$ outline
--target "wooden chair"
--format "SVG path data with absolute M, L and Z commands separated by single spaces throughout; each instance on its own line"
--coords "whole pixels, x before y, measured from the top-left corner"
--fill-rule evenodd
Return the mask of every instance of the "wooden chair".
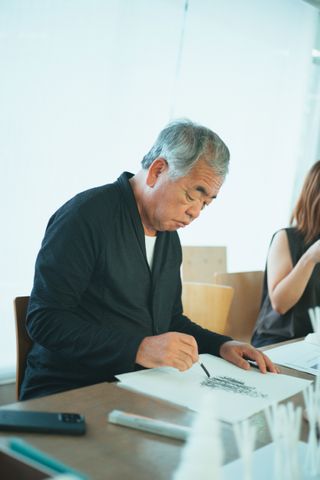
M 17 400 L 19 400 L 20 390 L 24 375 L 26 364 L 26 359 L 29 352 L 31 348 L 33 343 L 28 334 L 26 328 L 26 317 L 29 299 L 28 295 L 23 297 L 16 297 L 14 300 L 15 324 L 16 330 L 16 346 L 17 356 L 16 379 L 16 394 Z
M 218 333 L 225 334 L 227 319 L 233 296 L 233 289 L 232 287 L 209 284 L 205 283 L 187 282 L 183 282 L 182 295 L 182 300 L 185 314 L 193 321 L 203 327 Z
M 226 247 L 220 246 L 202 247 L 204 246 L 182 246 L 183 255 L 182 272 L 183 281 L 188 282 L 197 282 L 212 283 L 212 277 L 215 272 L 226 272 Z
M 220 273 L 215 273 L 213 277 L 214 284 L 225 285 L 230 286 L 234 288 L 234 296 L 229 313 L 226 328 L 226 334 L 231 336 L 236 340 L 250 342 L 252 334 L 259 312 L 262 292 L 264 271 L 252 271 L 250 272 Z

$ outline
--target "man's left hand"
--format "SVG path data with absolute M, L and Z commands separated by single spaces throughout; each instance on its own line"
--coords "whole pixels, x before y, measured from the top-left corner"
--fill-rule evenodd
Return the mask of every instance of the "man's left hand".
M 224 343 L 220 348 L 220 356 L 224 359 L 234 364 L 243 369 L 248 370 L 251 368 L 250 365 L 246 359 L 254 361 L 257 365 L 262 373 L 266 373 L 268 371 L 272 373 L 280 373 L 280 371 L 272 362 L 262 351 L 258 350 L 249 344 L 231 340 Z

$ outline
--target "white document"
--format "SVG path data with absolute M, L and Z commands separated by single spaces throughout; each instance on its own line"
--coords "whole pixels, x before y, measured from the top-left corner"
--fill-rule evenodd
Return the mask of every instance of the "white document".
M 271 443 L 257 450 L 253 453 L 252 466 L 252 480 L 270 480 L 276 478 L 274 469 L 275 449 L 275 444 Z M 244 467 L 242 459 L 238 459 L 222 467 L 223 477 L 222 475 L 223 480 L 232 480 L 245 478 L 244 475 Z M 298 447 L 298 464 L 301 470 L 300 473 L 301 476 L 297 477 L 301 480 L 314 480 L 319 479 L 319 476 L 313 476 L 307 472 L 306 467 L 307 444 L 303 442 L 299 442 Z
M 266 353 L 273 362 L 284 366 L 315 375 L 320 375 L 320 346 L 303 340 L 301 341 L 269 349 Z
M 235 422 L 246 418 L 274 403 L 289 397 L 304 389 L 309 385 L 310 381 L 280 374 L 262 374 L 259 370 L 252 368 L 248 371 L 243 370 L 220 358 L 207 354 L 201 354 L 200 361 L 205 365 L 211 376 L 210 380 L 205 374 L 199 364 L 194 364 L 189 370 L 182 372 L 170 367 L 164 367 L 117 375 L 117 377 L 121 382 L 120 386 L 128 388 L 178 404 L 196 411 L 200 408 L 202 395 L 210 391 L 214 391 L 219 405 L 218 418 L 227 422 Z

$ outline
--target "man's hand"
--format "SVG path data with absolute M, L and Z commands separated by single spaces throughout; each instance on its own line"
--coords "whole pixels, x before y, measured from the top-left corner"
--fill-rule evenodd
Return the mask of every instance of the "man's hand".
M 226 341 L 220 348 L 220 352 L 221 357 L 243 369 L 248 370 L 251 368 L 250 365 L 246 359 L 252 360 L 256 362 L 259 368 L 262 373 L 266 373 L 268 371 L 274 373 L 280 373 L 280 371 L 263 352 L 259 351 L 249 344 L 236 341 Z
M 136 363 L 145 367 L 150 368 L 165 366 L 169 366 L 174 367 L 182 371 L 189 369 L 194 363 L 198 361 L 198 348 L 196 340 L 191 336 L 183 333 L 173 332 L 169 332 L 164 334 L 144 338 L 139 347 L 136 357 Z

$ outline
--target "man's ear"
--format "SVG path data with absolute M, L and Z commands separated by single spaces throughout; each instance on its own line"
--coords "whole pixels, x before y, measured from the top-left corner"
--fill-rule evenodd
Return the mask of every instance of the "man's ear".
M 168 171 L 168 164 L 166 160 L 162 157 L 158 157 L 153 161 L 148 170 L 147 176 L 146 178 L 146 182 L 149 187 L 154 187 L 158 180 L 161 174 L 162 174 L 167 171 Z

